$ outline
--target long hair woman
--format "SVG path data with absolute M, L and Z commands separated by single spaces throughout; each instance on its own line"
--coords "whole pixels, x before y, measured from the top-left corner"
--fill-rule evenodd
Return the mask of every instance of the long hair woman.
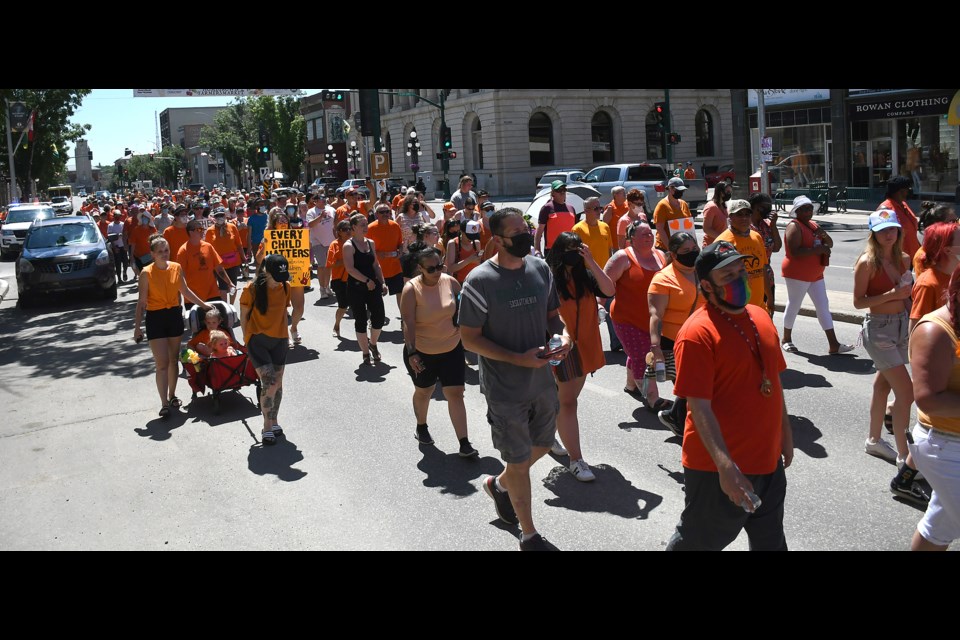
M 414 191 L 405 196 L 402 200 L 396 222 L 400 225 L 403 239 L 404 250 L 406 253 L 406 247 L 415 241 L 415 234 L 413 229 L 415 226 L 430 223 L 430 218 L 426 211 L 422 206 Z
M 289 280 L 289 267 L 286 257 L 270 253 L 261 261 L 254 279 L 244 290 L 240 299 L 240 320 L 249 356 L 260 378 L 261 384 L 260 406 L 263 417 L 262 441 L 263 445 L 272 445 L 283 432 L 278 422 L 278 413 L 282 398 L 282 385 L 285 361 L 288 348 L 287 308 L 291 303 Z
M 141 319 L 146 311 L 146 335 L 156 366 L 156 386 L 162 404 L 159 414 L 162 418 L 169 416 L 171 406 L 178 408 L 182 404 L 175 394 L 179 373 L 177 362 L 180 346 L 185 328 L 181 308 L 181 296 L 199 306 L 208 310 L 212 308 L 189 289 L 179 264 L 169 261 L 170 247 L 166 239 L 156 233 L 150 240 L 150 249 L 153 262 L 142 269 L 138 281 L 138 300 L 135 313 L 134 339 L 138 342 L 142 341 Z
M 426 247 L 415 254 L 419 273 L 406 283 L 402 292 L 400 309 L 403 320 L 404 348 L 404 364 L 414 383 L 413 405 L 417 423 L 415 437 L 421 444 L 434 444 L 428 429 L 427 417 L 431 396 L 439 378 L 451 420 L 460 445 L 459 457 L 474 457 L 480 455 L 468 440 L 467 417 L 464 401 L 464 353 L 456 320 L 458 298 L 461 286 L 455 279 L 443 273 L 444 266 L 435 247 Z
M 906 459 L 908 452 L 906 430 L 913 401 L 912 381 L 907 370 L 909 329 L 908 313 L 913 285 L 910 269 L 911 259 L 903 250 L 903 230 L 894 210 L 882 209 L 871 214 L 868 220 L 869 233 L 864 251 L 858 259 L 854 269 L 854 308 L 868 310 L 863 323 L 862 335 L 864 347 L 873 360 L 877 372 L 873 386 L 868 437 L 865 443 L 865 453 L 893 462 L 900 462 Z M 896 449 L 892 448 L 881 436 L 887 397 L 892 388 L 895 395 L 891 413 Z
M 377 256 L 374 242 L 366 237 L 368 223 L 365 215 L 360 213 L 352 215 L 350 220 L 353 236 L 343 247 L 343 261 L 348 277 L 347 292 L 354 321 L 357 339 L 363 353 L 363 364 L 371 365 L 371 352 L 375 362 L 381 362 L 381 357 L 377 344 L 385 319 L 383 296 L 387 295 L 388 291 Z M 367 332 L 368 312 L 370 324 L 370 333 L 368 338 Z
M 289 335 L 295 345 L 300 344 L 302 340 L 298 330 L 298 325 L 303 316 L 305 308 L 305 292 L 303 287 L 288 286 L 292 304 L 292 311 Z M 297 205 L 287 205 L 286 210 L 276 207 L 271 209 L 265 231 L 290 229 L 291 218 L 296 221 L 301 229 L 303 223 L 297 212 Z M 262 240 L 256 258 L 258 265 L 262 260 L 265 254 L 265 240 Z
M 724 182 L 720 182 L 714 188 L 714 192 L 711 202 L 704 207 L 702 228 L 703 232 L 702 246 L 705 247 L 714 242 L 716 238 L 726 231 L 728 226 L 728 213 L 726 204 L 732 197 L 732 187 Z

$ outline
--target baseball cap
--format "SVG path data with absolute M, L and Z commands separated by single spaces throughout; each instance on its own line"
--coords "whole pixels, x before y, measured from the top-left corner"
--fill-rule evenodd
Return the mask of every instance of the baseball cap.
M 491 201 L 486 201 L 481 205 L 481 209 L 485 210 L 494 209 L 495 209 L 495 204 Z
M 566 185 L 563 181 L 559 180 L 555 180 L 551 182 L 551 190 L 555 191 L 565 187 Z
M 687 189 L 682 179 L 678 177 L 672 177 L 668 182 L 667 186 L 676 188 L 678 190 L 683 191 Z
M 227 211 L 225 208 L 220 207 L 216 209 L 215 209 L 212 216 L 217 217 L 222 216 L 226 216 Z
M 348 187 L 344 192 L 344 194 L 348 196 L 353 195 L 357 195 L 358 191 L 356 187 Z
M 480 235 L 482 227 L 479 221 L 472 220 L 467 222 L 465 228 L 465 232 L 468 236 L 475 235 Z
M 695 267 L 698 279 L 706 279 L 713 270 L 724 267 L 733 262 L 745 258 L 736 249 L 733 244 L 725 241 L 717 241 L 702 250 L 696 260 Z
M 802 207 L 808 205 L 813 206 L 813 201 L 809 197 L 801 195 L 796 197 L 793 202 L 790 212 L 791 215 L 795 215 L 797 210 Z
M 868 222 L 868 227 L 871 232 L 876 232 L 884 229 L 893 227 L 898 228 L 902 228 L 895 211 L 888 209 L 880 209 L 869 215 Z
M 443 210 L 446 211 L 456 211 L 456 207 L 453 203 L 448 201 L 443 204 Z
M 747 200 L 743 199 L 736 199 L 731 201 L 728 205 L 728 214 L 732 215 L 737 212 L 744 209 L 750 210 L 752 208 L 750 204 Z
M 265 265 L 265 269 L 276 282 L 285 282 L 289 280 L 289 265 L 287 260 L 284 256 L 276 254 L 269 254 L 264 259 Z

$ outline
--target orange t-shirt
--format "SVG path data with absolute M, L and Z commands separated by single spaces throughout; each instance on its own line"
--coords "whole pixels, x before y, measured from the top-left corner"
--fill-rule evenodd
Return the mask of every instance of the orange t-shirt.
M 568 332 L 574 339 L 578 349 L 584 374 L 595 372 L 605 364 L 605 357 L 603 352 L 599 328 L 598 306 L 596 300 L 596 294 L 588 289 L 580 299 L 568 299 L 559 295 L 560 304 L 559 311 Z M 572 282 L 568 282 L 568 291 L 575 296 L 575 288 Z
M 406 195 L 398 193 L 392 200 L 392 207 L 395 211 L 398 210 L 404 199 Z
M 187 286 L 202 300 L 219 299 L 219 290 L 215 273 L 215 268 L 223 263 L 220 256 L 211 244 L 201 241 L 198 245 L 184 244 L 177 253 L 177 261 L 182 266 Z
M 917 279 L 912 290 L 912 296 L 913 300 L 909 317 L 916 320 L 933 311 L 945 304 L 944 295 L 948 288 L 951 275 L 943 273 L 938 269 L 931 268 L 924 271 Z
M 255 285 L 253 281 L 244 288 L 240 298 L 240 307 L 250 307 L 250 314 L 245 334 L 248 342 L 252 335 L 261 334 L 280 339 L 285 339 L 289 338 L 286 308 L 290 306 L 291 300 L 288 286 L 271 287 L 267 286 L 267 296 L 268 302 L 266 314 L 261 314 L 255 303 Z
M 155 263 L 145 266 L 141 273 L 146 275 L 148 282 L 148 290 L 147 311 L 161 310 L 180 306 L 180 279 L 182 271 L 181 265 L 175 262 L 167 262 L 167 269 L 162 270 L 156 267 Z
M 669 202 L 669 195 L 660 200 L 654 209 L 653 220 L 655 227 L 658 229 L 661 223 L 684 218 L 692 218 L 688 203 L 682 199 L 680 202 L 680 210 L 678 211 L 671 206 Z M 655 229 L 656 237 L 656 248 L 666 251 L 667 247 L 662 245 L 659 234 Z M 668 237 L 673 234 L 669 234 L 669 224 L 668 227 Z
M 240 265 L 243 252 L 243 247 L 240 238 L 239 232 L 235 225 L 228 223 L 224 225 L 225 233 L 218 233 L 216 225 L 209 227 L 206 232 L 204 239 L 207 243 L 211 244 L 220 256 L 222 260 L 224 268 L 230 268 Z
M 655 274 L 648 290 L 648 294 L 663 294 L 668 296 L 668 303 L 662 319 L 662 335 L 672 340 L 676 340 L 681 327 L 691 315 L 691 310 L 696 307 L 702 307 L 705 303 L 704 297 L 699 295 L 696 285 L 685 277 L 677 272 L 675 268 L 675 262 Z
M 775 471 L 782 451 L 782 428 L 783 394 L 779 375 L 786 367 L 776 329 L 767 313 L 752 304 L 745 307 L 745 314 L 727 314 L 726 319 L 714 305 L 708 305 L 694 313 L 684 325 L 677 338 L 675 348 L 677 377 L 674 392 L 681 397 L 708 399 L 730 456 L 744 474 L 769 474 Z M 716 473 L 717 468 L 702 442 L 691 414 L 688 408 L 682 447 L 682 464 L 685 468 Z M 773 393 L 768 397 L 763 396 L 760 391 L 763 375 L 772 383 Z M 752 319 L 761 340 L 758 355 L 756 334 L 746 314 Z
M 347 279 L 346 267 L 342 264 L 342 248 L 339 239 L 335 239 L 329 247 L 325 266 L 332 269 L 332 279 L 345 282 Z M 341 266 L 333 266 L 337 262 L 341 262 Z
M 241 246 L 245 249 L 250 249 L 250 236 L 251 230 L 245 219 L 241 225 L 239 217 L 236 225 L 240 240 Z
M 403 241 L 401 227 L 395 222 L 389 219 L 386 225 L 381 225 L 379 219 L 368 226 L 367 237 L 374 241 L 378 254 L 384 252 L 397 254 L 389 257 L 377 256 L 385 279 L 402 273 L 402 269 L 399 259 L 399 255 L 402 250 Z
M 614 322 L 628 324 L 648 333 L 650 326 L 650 315 L 647 295 L 649 290 L 651 281 L 658 271 L 645 269 L 637 260 L 632 247 L 628 247 L 624 250 L 630 262 L 630 266 L 620 277 L 616 283 L 616 294 L 609 311 Z M 655 259 L 662 269 L 665 259 L 658 250 L 654 250 Z
M 336 209 L 336 213 L 335 224 L 341 220 L 348 219 L 348 215 L 355 210 L 366 215 L 369 213 L 370 207 L 370 201 L 366 200 L 359 200 L 357 208 L 351 208 L 349 204 L 345 204 Z
M 602 220 L 608 224 L 613 229 L 617 227 L 619 221 L 629 210 L 629 203 L 625 200 L 622 205 L 617 205 L 615 201 L 611 201 L 606 207 L 602 215 Z
M 170 247 L 170 255 L 173 259 L 178 255 L 179 249 L 189 240 L 189 235 L 185 227 L 179 228 L 173 225 L 172 225 L 164 229 L 163 236 L 167 241 Z
M 152 226 L 139 224 L 130 231 L 128 240 L 133 249 L 133 256 L 140 257 L 150 253 L 150 248 L 149 237 L 156 232 L 156 228 Z

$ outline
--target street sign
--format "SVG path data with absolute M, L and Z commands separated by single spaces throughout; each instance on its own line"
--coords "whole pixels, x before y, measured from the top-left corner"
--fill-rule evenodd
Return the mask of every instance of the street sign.
M 761 139 L 761 153 L 763 157 L 763 161 L 768 162 L 773 162 L 772 143 L 772 137 L 767 136 Z
M 390 173 L 390 161 L 388 152 L 375 152 L 370 154 L 370 158 L 371 176 L 375 179 L 384 179 L 389 177 Z
M 261 181 L 267 179 L 268 169 L 267 167 L 262 167 L 260 168 L 259 169 L 259 173 Z
M 23 102 L 11 102 L 9 105 L 9 112 L 11 132 L 15 133 L 19 133 L 26 129 L 29 123 L 30 111 Z

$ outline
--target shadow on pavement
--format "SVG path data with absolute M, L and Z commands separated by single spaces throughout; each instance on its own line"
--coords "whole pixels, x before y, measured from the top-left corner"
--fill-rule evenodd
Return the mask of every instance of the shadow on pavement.
M 380 335 L 378 342 L 387 342 L 393 344 L 403 344 L 404 342 L 403 334 L 401 330 L 397 329 L 398 330 L 383 330 Z
M 587 483 L 580 482 L 564 467 L 554 467 L 543 481 L 544 486 L 558 497 L 544 501 L 547 505 L 588 513 L 607 513 L 624 518 L 647 519 L 649 515 L 663 500 L 662 496 L 636 488 L 614 467 L 604 464 L 600 464 L 591 467 L 596 477 L 595 481 Z
M 381 362 L 379 363 L 372 363 L 371 365 L 361 364 L 355 370 L 357 382 L 381 382 L 385 381 L 385 376 L 392 370 L 398 367 Z
M 664 431 L 670 433 L 669 429 L 661 423 L 656 415 L 651 413 L 642 405 L 638 405 L 632 414 L 633 422 L 619 422 L 618 427 L 623 430 L 630 431 L 634 429 L 640 429 L 652 431 Z
M 801 351 L 796 354 L 805 357 L 811 364 L 822 367 L 832 372 L 837 372 L 848 373 L 856 375 L 867 375 L 875 373 L 873 361 L 869 358 L 862 358 L 852 354 L 832 355 L 821 354 L 819 355 L 808 354 Z
M 295 346 L 289 350 L 286 358 L 285 365 L 295 364 L 319 359 L 319 352 L 314 349 L 306 347 L 301 344 Z
M 351 339 L 344 337 L 345 333 L 344 332 L 343 324 L 341 324 L 341 336 L 338 340 L 338 344 L 335 351 L 344 352 L 352 352 L 361 353 L 362 351 L 356 339 Z
M 439 488 L 441 494 L 451 494 L 461 498 L 482 491 L 474 481 L 484 475 L 499 475 L 505 468 L 499 459 L 488 456 L 476 458 L 460 458 L 457 452 L 445 453 L 433 445 L 420 444 L 419 449 L 423 456 L 416 466 L 427 476 L 423 480 L 423 487 Z M 413 439 L 412 429 L 409 438 Z
M 685 484 L 685 479 L 684 474 L 682 470 L 678 471 L 672 471 L 667 468 L 658 462 L 658 467 L 662 470 L 667 473 L 670 478 L 682 486 L 686 485 Z
M 278 479 L 287 482 L 293 482 L 301 479 L 308 474 L 303 470 L 292 468 L 294 464 L 304 460 L 304 456 L 294 443 L 287 440 L 285 436 L 281 436 L 275 445 L 265 445 L 261 443 L 250 447 L 248 457 L 248 467 L 255 475 L 276 475 Z
M 158 442 L 168 440 L 171 436 L 172 431 L 184 425 L 187 421 L 189 417 L 184 411 L 171 410 L 171 415 L 167 418 L 158 417 L 146 423 L 145 428 L 135 428 L 134 430 L 137 435 L 151 439 Z
M 224 424 L 237 422 L 249 417 L 262 416 L 261 410 L 257 408 L 256 387 L 252 385 L 238 390 L 231 390 L 222 392 L 219 397 L 220 414 L 215 414 L 214 409 L 214 401 L 212 393 L 197 396 L 182 408 L 188 411 L 194 422 L 202 422 L 212 426 L 218 426 Z
M 793 432 L 794 449 L 801 451 L 810 457 L 819 459 L 828 457 L 826 449 L 820 444 L 816 442 L 823 434 L 809 419 L 803 416 L 789 415 L 790 420 Z
M 137 345 L 132 339 L 132 324 L 135 302 L 124 303 L 85 299 L 74 304 L 54 306 L 57 296 L 52 296 L 49 303 L 43 302 L 37 311 L 22 312 L 14 308 L 0 309 L 0 368 L 14 363 L 31 371 L 26 376 L 32 378 L 48 377 L 54 379 L 75 378 L 93 378 L 106 375 L 124 378 L 152 378 L 156 373 L 150 348 L 145 341 Z M 154 389 L 151 380 L 150 393 Z
M 819 374 L 811 374 L 791 369 L 787 369 L 781 373 L 780 378 L 784 390 L 791 390 L 811 387 L 832 387 L 833 385 L 823 376 Z

